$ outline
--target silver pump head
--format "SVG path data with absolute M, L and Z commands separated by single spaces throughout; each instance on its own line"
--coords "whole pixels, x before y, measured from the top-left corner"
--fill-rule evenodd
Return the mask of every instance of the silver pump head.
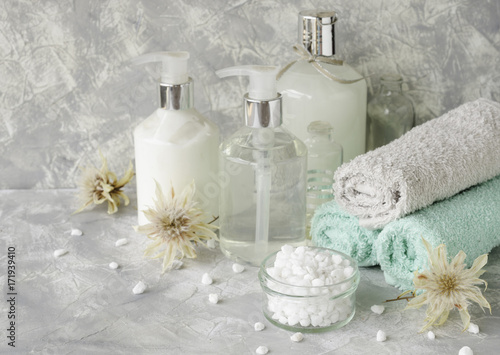
M 193 84 L 193 80 L 189 77 L 187 82 L 182 84 L 172 84 L 164 83 L 160 81 L 159 86 L 160 104 L 160 108 L 167 110 L 182 110 L 192 108 L 194 104 Z
M 188 109 L 194 106 L 193 81 L 188 75 L 187 70 L 187 63 L 189 56 L 188 52 L 178 51 L 180 52 L 156 52 L 145 54 L 131 60 L 135 65 L 154 62 L 162 62 L 161 75 L 159 84 L 160 108 L 168 110 L 179 110 Z
M 247 93 L 244 97 L 244 107 L 245 123 L 247 127 L 258 128 L 277 127 L 282 125 L 282 96 L 278 92 L 278 96 L 272 99 L 264 100 L 251 99 Z
M 299 41 L 303 46 L 311 55 L 322 56 L 331 56 L 335 54 L 335 36 L 334 32 L 337 15 L 335 11 L 307 10 L 299 12 L 299 22 L 298 26 L 299 34 Z
M 249 76 L 249 83 L 248 92 L 244 97 L 244 113 L 246 126 L 256 128 L 279 127 L 282 123 L 282 97 L 276 90 L 276 78 L 279 68 L 274 66 L 248 65 L 244 66 L 239 66 L 222 69 L 215 73 L 222 78 L 229 76 Z

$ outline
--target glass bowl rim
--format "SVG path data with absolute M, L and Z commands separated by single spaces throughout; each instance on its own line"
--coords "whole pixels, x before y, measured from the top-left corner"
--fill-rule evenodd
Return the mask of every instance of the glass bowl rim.
M 330 287 L 341 285 L 354 280 L 353 286 L 340 294 L 343 294 L 353 288 L 355 289 L 359 283 L 359 268 L 357 262 L 353 258 L 346 254 L 337 250 L 329 248 L 313 246 L 304 246 L 305 248 L 325 251 L 330 253 L 333 252 L 340 255 L 345 259 L 350 260 L 350 266 L 352 266 L 354 270 L 353 274 L 348 278 L 340 282 L 336 283 L 329 284 L 321 286 L 310 286 L 294 285 L 277 279 L 271 276 L 267 271 L 265 266 L 267 262 L 277 255 L 281 250 L 281 249 L 268 255 L 261 263 L 259 270 L 259 278 L 262 285 L 263 281 L 262 276 L 271 281 L 284 286 L 310 290 L 313 289 L 319 289 L 317 290 L 332 288 Z M 264 286 L 274 292 L 278 292 L 271 289 L 266 285 Z

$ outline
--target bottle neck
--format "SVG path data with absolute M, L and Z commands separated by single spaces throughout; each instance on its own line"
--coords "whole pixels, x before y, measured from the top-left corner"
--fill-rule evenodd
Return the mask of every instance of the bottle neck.
M 397 75 L 390 75 L 386 76 L 382 76 L 381 79 L 380 84 L 381 82 L 380 93 L 382 95 L 390 95 L 393 93 L 402 93 L 402 84 L 403 82 L 401 77 Z
M 323 133 L 321 134 L 313 134 L 312 137 L 315 141 L 320 142 L 331 142 L 332 140 L 331 134 L 329 133 Z
M 193 107 L 194 103 L 193 86 L 193 82 L 191 78 L 189 78 L 188 82 L 181 84 L 176 85 L 163 83 L 159 83 L 160 103 L 160 108 L 167 110 L 183 110 L 188 109 Z

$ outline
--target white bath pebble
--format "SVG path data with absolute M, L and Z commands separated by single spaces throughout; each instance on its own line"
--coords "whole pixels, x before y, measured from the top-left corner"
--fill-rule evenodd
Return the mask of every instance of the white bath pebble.
M 260 346 L 256 349 L 256 353 L 260 355 L 264 355 L 268 353 L 269 351 L 269 349 L 265 346 Z
M 469 330 L 467 331 L 474 334 L 478 334 L 479 332 L 479 326 L 476 324 L 471 322 L 467 330 Z
M 300 342 L 304 339 L 304 335 L 302 333 L 298 332 L 294 334 L 289 338 L 294 342 Z
M 71 236 L 82 236 L 83 234 L 83 233 L 80 229 L 72 228 L 71 231 Z
M 208 273 L 204 273 L 202 277 L 202 278 L 201 282 L 205 285 L 209 285 L 213 283 L 213 279 L 211 277 Z
M 232 268 L 233 272 L 238 273 L 242 273 L 245 269 L 246 268 L 242 265 L 237 263 L 234 263 L 232 266 Z
M 461 348 L 459 352 L 459 355 L 473 355 L 473 352 L 471 348 L 467 346 L 465 346 Z
M 379 330 L 377 333 L 376 340 L 379 342 L 383 342 L 387 339 L 386 334 L 383 330 Z
M 380 305 L 373 305 L 371 308 L 372 312 L 373 312 L 380 315 L 381 314 L 384 312 L 385 308 L 384 306 Z
M 265 324 L 261 322 L 256 322 L 254 325 L 254 330 L 257 331 L 261 331 L 265 329 Z
M 334 254 L 336 255 L 332 255 L 332 261 L 337 265 L 341 264 L 343 260 L 342 256 L 338 255 Z
M 53 254 L 54 256 L 55 257 L 59 257 L 64 255 L 68 253 L 68 251 L 64 249 L 59 249 L 55 250 Z
M 215 239 L 209 239 L 207 242 L 207 247 L 210 249 L 215 249 L 216 247 L 216 243 Z
M 118 246 L 122 246 L 128 244 L 128 240 L 125 238 L 121 238 L 123 239 L 119 239 L 115 242 L 115 246 L 120 247 Z
M 433 340 L 435 340 L 435 336 L 434 332 L 430 331 L 427 333 L 427 335 L 428 339 Z
M 213 294 L 209 294 L 209 302 L 213 304 L 217 304 L 219 302 L 219 298 L 218 294 L 212 293 Z
M 170 268 L 172 270 L 177 270 L 181 268 L 183 266 L 183 262 L 179 260 L 174 260 L 171 265 Z
M 133 289 L 133 293 L 137 295 L 138 294 L 143 294 L 147 287 L 142 281 L 139 281 Z
M 109 268 L 112 269 L 117 269 L 119 267 L 118 263 L 114 262 L 112 262 L 109 264 Z

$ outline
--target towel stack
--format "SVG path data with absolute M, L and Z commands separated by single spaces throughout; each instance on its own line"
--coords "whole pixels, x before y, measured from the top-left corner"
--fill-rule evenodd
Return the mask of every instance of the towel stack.
M 384 146 L 356 158 L 340 167 L 335 174 L 335 200 L 324 205 L 318 209 L 312 221 L 311 231 L 314 243 L 339 250 L 351 255 L 363 266 L 380 264 L 388 283 L 405 290 L 412 288 L 413 271 L 424 268 L 427 264 L 427 255 L 421 240 L 422 236 L 435 247 L 441 243 L 446 244 L 450 256 L 463 249 L 466 253 L 468 266 L 478 256 L 500 244 L 500 104 L 484 99 L 480 99 L 460 106 L 440 117 L 416 127 L 400 138 Z

